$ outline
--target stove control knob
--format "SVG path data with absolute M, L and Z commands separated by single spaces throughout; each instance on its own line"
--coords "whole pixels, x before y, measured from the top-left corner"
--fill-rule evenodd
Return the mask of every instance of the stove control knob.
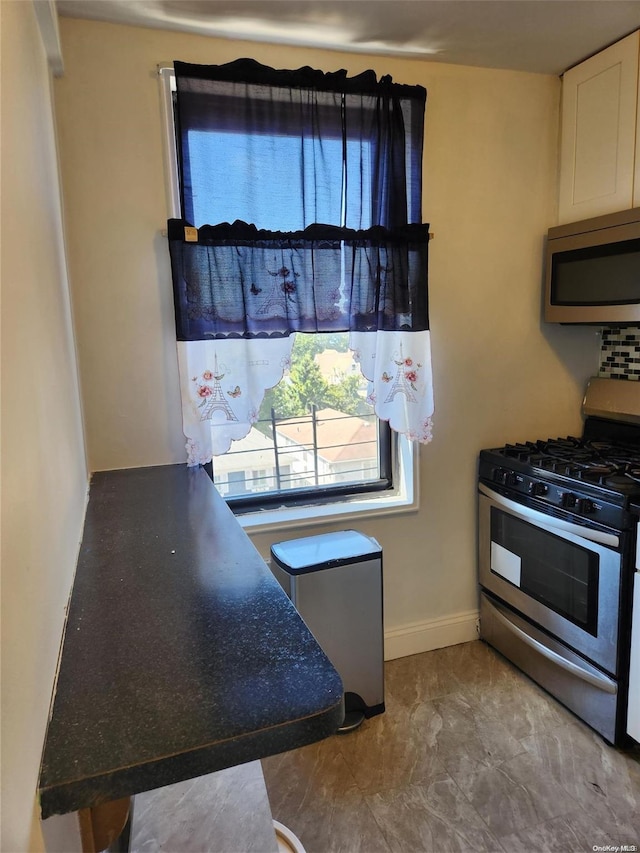
M 578 500 L 576 496 L 573 493 L 567 492 L 562 494 L 561 503 L 562 507 L 571 509 L 575 507 Z
M 595 513 L 595 508 L 594 504 L 591 500 L 584 498 L 577 500 L 577 507 L 578 511 L 585 515 L 589 515 Z
M 500 468 L 496 468 L 493 472 L 493 481 L 500 484 L 504 484 L 506 481 L 507 473 L 504 469 Z
M 548 486 L 541 482 L 533 482 L 530 487 L 530 495 L 537 497 L 546 495 L 548 492 Z
M 506 485 L 514 487 L 518 485 L 518 475 L 514 472 L 510 471 L 506 473 L 504 481 Z

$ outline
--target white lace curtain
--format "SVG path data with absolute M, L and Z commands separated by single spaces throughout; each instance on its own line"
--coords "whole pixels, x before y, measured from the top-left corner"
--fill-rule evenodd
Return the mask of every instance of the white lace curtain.
M 187 445 L 189 465 L 204 464 L 228 451 L 232 441 L 244 438 L 257 420 L 265 391 L 278 383 L 289 365 L 294 336 L 288 338 L 177 342 L 183 406 L 183 422 Z M 369 381 L 368 400 L 379 418 L 389 422 L 391 428 L 414 440 L 425 443 L 431 440 L 433 404 L 429 331 L 416 333 L 382 332 L 375 334 L 355 332 L 350 334 L 350 346 L 363 374 Z
M 168 222 L 184 423 L 190 465 L 205 463 L 247 434 L 257 419 L 265 391 L 278 383 L 290 362 L 294 333 L 350 331 L 350 346 L 370 386 L 369 400 L 378 416 L 412 440 L 430 441 L 433 404 L 427 293 L 428 225 L 421 222 L 421 168 L 425 91 L 421 87 L 401 86 L 368 72 L 355 78 L 305 69 L 278 72 L 247 59 L 221 66 L 198 66 L 175 63 L 177 87 L 176 113 L 183 219 Z

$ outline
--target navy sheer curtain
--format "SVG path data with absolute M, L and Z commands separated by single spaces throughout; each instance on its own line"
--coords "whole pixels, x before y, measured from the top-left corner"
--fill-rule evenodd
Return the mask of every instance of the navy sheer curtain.
M 178 340 L 194 340 L 227 335 L 286 334 L 296 331 L 407 329 L 428 329 L 427 300 L 428 225 L 421 223 L 422 144 L 426 91 L 423 87 L 394 84 L 388 76 L 378 81 L 371 71 L 349 79 L 344 71 L 326 73 L 308 68 L 281 72 L 246 59 L 215 67 L 174 62 L 177 91 L 176 114 L 183 221 L 172 220 L 169 227 Z M 184 241 L 184 224 L 199 228 L 197 242 Z

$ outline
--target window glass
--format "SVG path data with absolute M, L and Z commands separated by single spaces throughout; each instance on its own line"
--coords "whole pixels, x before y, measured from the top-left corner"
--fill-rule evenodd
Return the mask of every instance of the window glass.
M 309 493 L 314 491 L 367 484 L 387 485 L 388 472 L 382 463 L 378 421 L 367 398 L 367 384 L 347 347 L 348 333 L 329 335 L 297 335 L 290 368 L 279 385 L 267 392 L 257 422 L 245 439 L 235 442 L 229 452 L 213 461 L 214 481 L 223 496 L 250 497 L 269 492 L 279 494 L 290 491 Z M 241 480 L 245 491 L 238 491 Z
M 352 228 L 370 228 L 372 223 L 371 188 L 371 148 L 360 140 L 346 140 L 347 160 L 360 160 L 360 167 L 348 185 L 343 185 L 342 162 L 342 138 L 323 139 L 323 180 L 313 187 L 298 184 L 298 175 L 291 175 L 291 162 L 297 161 L 301 140 L 292 137 L 193 130 L 188 135 L 189 155 L 189 172 L 192 186 L 193 222 L 195 226 L 240 220 L 253 224 L 260 229 L 287 231 L 303 230 L 312 209 L 314 222 L 341 225 Z M 313 140 L 302 141 L 302 148 L 313 146 Z M 212 161 L 218 164 L 213 174 L 209 165 Z M 241 180 L 227 178 L 241 175 Z M 219 176 L 226 176 L 223 184 Z M 313 192 L 313 203 L 308 200 Z

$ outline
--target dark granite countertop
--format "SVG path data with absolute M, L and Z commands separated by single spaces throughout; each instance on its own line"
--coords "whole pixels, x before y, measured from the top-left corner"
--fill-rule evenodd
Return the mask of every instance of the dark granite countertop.
M 55 697 L 45 743 L 39 788 L 42 817 L 69 812 L 204 774 L 313 742 L 333 733 L 342 722 L 342 685 L 339 677 L 204 471 L 174 465 L 98 473 L 93 475 L 84 533 L 70 605 Z

